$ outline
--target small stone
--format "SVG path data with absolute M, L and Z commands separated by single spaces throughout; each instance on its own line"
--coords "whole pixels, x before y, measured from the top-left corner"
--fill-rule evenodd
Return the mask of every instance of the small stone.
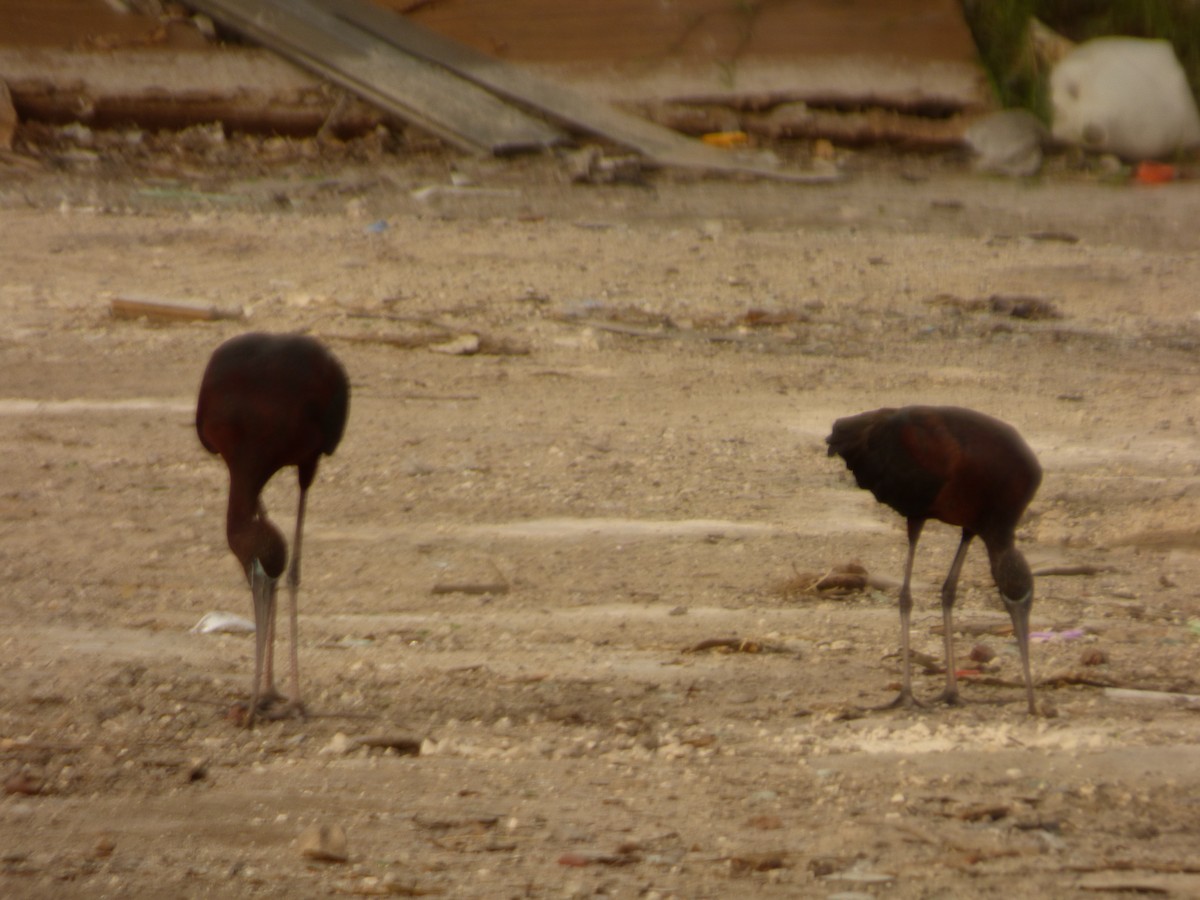
M 339 825 L 330 825 L 316 823 L 305 829 L 300 835 L 297 841 L 299 852 L 305 858 L 320 861 L 342 863 L 348 860 L 347 838 L 344 829 Z
M 1081 663 L 1086 666 L 1096 666 L 1108 663 L 1108 656 L 1106 652 L 1099 648 L 1091 648 L 1084 651 L 1081 657 Z
M 434 352 L 450 355 L 472 355 L 480 351 L 480 339 L 478 335 L 472 334 L 465 334 L 443 343 L 432 345 L 428 348 Z
M 9 777 L 4 784 L 4 794 L 32 796 L 40 794 L 45 790 L 45 779 L 26 772 L 22 772 Z
M 319 751 L 323 755 L 345 755 L 351 748 L 351 742 L 347 735 L 339 731 L 334 734 L 329 743 Z
M 969 657 L 972 661 L 983 664 L 991 661 L 995 656 L 995 652 L 988 645 L 980 643 L 974 646 L 970 652 Z

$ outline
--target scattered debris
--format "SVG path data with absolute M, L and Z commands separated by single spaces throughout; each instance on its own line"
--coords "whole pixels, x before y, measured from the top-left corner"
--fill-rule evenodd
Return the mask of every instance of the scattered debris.
M 770 310 L 754 307 L 734 319 L 735 324 L 753 328 L 762 327 L 784 326 L 798 323 L 803 324 L 811 322 L 812 316 L 803 311 L 790 309 L 776 310 Z
M 1179 178 L 1179 170 L 1175 165 L 1148 160 L 1141 160 L 1135 169 L 1133 179 L 1137 184 L 1146 185 L 1156 185 L 1169 183 Z
M 1037 682 L 1040 686 L 1053 687 L 1074 686 L 1093 687 L 1109 689 L 1116 687 L 1117 683 L 1114 679 L 1094 674 L 1086 674 L 1069 670 L 1045 676 Z
M 716 147 L 729 148 L 744 146 L 749 143 L 749 136 L 743 131 L 735 130 L 704 133 L 701 137 L 701 141 L 705 144 Z
M 995 652 L 991 647 L 985 644 L 975 644 L 968 655 L 969 659 L 974 662 L 985 664 L 991 661 L 995 658 Z
M 1200 695 L 1170 692 L 1114 687 L 1106 687 L 1104 693 L 1107 698 L 1114 700 L 1176 705 L 1190 709 L 1200 710 Z
M 853 561 L 835 565 L 824 572 L 794 571 L 793 576 L 778 584 L 774 591 L 787 599 L 818 596 L 844 598 L 868 589 L 889 590 L 895 585 L 889 580 L 873 578 L 861 563 Z
M 1033 569 L 1032 574 L 1036 577 L 1063 576 L 1091 576 L 1102 573 L 1115 571 L 1116 567 L 1092 564 L 1052 564 Z
M 959 621 L 954 623 L 954 629 L 957 633 L 969 636 L 1010 636 L 1014 630 L 1010 620 L 997 618 L 992 620 L 968 621 Z M 941 622 L 930 626 L 931 633 L 941 635 L 944 631 L 944 626 Z
M 431 593 L 435 595 L 458 593 L 470 595 L 486 595 L 490 594 L 499 595 L 507 594 L 509 590 L 509 584 L 504 581 L 494 581 L 490 582 L 443 582 L 433 585 Z
M 972 822 L 993 821 L 998 821 L 1007 817 L 1011 814 L 1011 807 L 1001 804 L 990 804 L 979 806 L 972 806 L 957 813 L 955 817 L 964 821 Z
M 1087 633 L 1085 628 L 1075 628 L 1059 631 L 1050 630 L 1040 631 L 1031 631 L 1029 635 L 1030 641 L 1037 643 L 1042 642 L 1075 640 L 1083 637 Z
M 465 185 L 452 185 L 430 185 L 411 191 L 410 196 L 415 200 L 422 203 L 427 203 L 439 198 L 448 197 L 471 197 L 516 198 L 520 197 L 520 191 L 513 189 L 480 187 Z
M 995 294 L 988 298 L 988 305 L 991 312 L 997 314 L 1010 316 L 1014 318 L 1033 320 L 1054 319 L 1061 319 L 1062 315 L 1052 301 L 1036 296 Z
M 1029 239 L 1042 242 L 1057 242 L 1069 244 L 1075 244 L 1080 242 L 1079 236 L 1071 232 L 1056 230 L 1040 230 L 1025 234 Z
M 462 334 L 445 343 L 431 344 L 428 349 L 433 352 L 449 355 L 473 355 L 479 352 L 480 346 L 480 337 L 475 334 Z
M 1200 882 L 1193 870 L 1191 874 L 1158 874 L 1131 872 L 1126 874 L 1103 873 L 1084 875 L 1075 883 L 1079 890 L 1115 894 L 1179 896 L 1200 896 Z M 1136 865 L 1131 868 L 1155 868 L 1152 866 Z
M 784 826 L 781 816 L 770 814 L 751 817 L 746 823 L 747 827 L 762 831 L 775 830 L 781 830 Z
M 254 633 L 256 629 L 254 622 L 236 614 L 213 611 L 205 614 L 188 632 L 195 634 L 230 633 Z
M 244 311 L 240 309 L 223 309 L 216 306 L 176 301 L 119 297 L 112 300 L 110 304 L 111 315 L 117 319 L 145 319 L 152 322 L 203 321 L 235 320 L 244 318 Z
M 305 829 L 297 839 L 297 846 L 300 854 L 303 858 L 324 862 L 343 863 L 349 860 L 347 839 L 344 829 L 339 825 L 334 825 L 314 823 Z
M 566 161 L 568 176 L 572 182 L 598 185 L 619 184 L 619 183 L 641 185 L 645 183 L 644 161 L 638 155 L 606 156 L 601 148 L 591 145 L 566 155 Z
M 959 115 L 941 118 L 908 114 L 899 110 L 878 107 L 852 110 L 819 108 L 804 102 L 779 103 L 764 113 L 743 112 L 739 119 L 742 129 L 754 135 L 774 139 L 823 139 L 845 145 L 892 144 L 914 149 L 944 149 L 961 146 L 965 123 Z M 830 179 L 838 176 L 836 167 L 828 160 L 816 157 L 813 171 L 827 173 Z
M 974 166 L 978 171 L 1017 177 L 1027 177 L 1038 173 L 1042 162 L 1042 151 L 1048 137 L 1047 129 L 1036 116 L 1024 109 L 1008 109 L 991 114 L 976 121 L 965 131 L 964 140 L 975 154 Z
M 782 851 L 749 853 L 724 858 L 727 863 L 732 874 L 743 874 L 751 872 L 766 872 L 772 870 L 790 868 L 790 863 L 787 852 Z
M 714 638 L 706 639 L 683 649 L 683 653 L 694 653 L 715 649 L 730 653 L 746 653 L 755 654 L 765 652 L 774 652 L 778 653 L 787 652 L 787 648 L 777 645 L 770 645 L 754 640 L 732 637 L 728 638 Z
M 959 309 L 965 312 L 987 312 L 1026 320 L 1059 319 L 1063 317 L 1052 301 L 1041 297 L 1026 295 L 994 294 L 986 298 L 965 299 L 951 294 L 939 294 L 929 300 L 931 304 Z
M 7 778 L 4 783 L 4 794 L 12 795 L 36 796 L 44 793 L 46 789 L 45 779 L 27 772 L 20 772 Z
M 434 331 L 423 331 L 410 334 L 332 334 L 322 335 L 327 339 L 362 344 L 379 344 L 406 350 L 423 349 L 450 355 L 468 355 L 523 356 L 533 352 L 528 344 L 507 338 L 471 332 L 457 334 L 451 331 L 438 329 Z M 413 395 L 410 399 L 477 399 L 473 395 L 457 397 L 426 395 Z
M 571 851 L 563 854 L 557 860 L 560 865 L 575 868 L 580 868 L 592 865 L 623 866 L 640 862 L 642 858 L 641 854 L 633 851 L 612 853 Z

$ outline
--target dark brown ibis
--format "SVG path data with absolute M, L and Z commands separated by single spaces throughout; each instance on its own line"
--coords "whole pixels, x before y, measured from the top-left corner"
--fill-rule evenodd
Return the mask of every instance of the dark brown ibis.
M 987 549 L 991 572 L 1011 619 L 1021 658 L 1030 714 L 1036 714 L 1029 658 L 1029 619 L 1033 596 L 1033 577 L 1025 558 L 1015 546 L 1015 528 L 1041 483 L 1042 471 L 1034 453 L 1012 426 L 976 411 L 954 407 L 911 406 L 898 409 L 884 408 L 837 420 L 827 440 L 828 454 L 841 456 L 860 487 L 870 490 L 877 500 L 893 508 L 907 519 L 908 553 L 899 600 L 903 659 L 903 688 L 893 705 L 913 706 L 909 633 L 912 602 L 910 587 L 915 551 L 925 521 L 932 518 L 962 528 L 961 541 L 941 590 L 947 681 L 940 699 L 952 704 L 958 702 L 951 616 L 959 577 L 970 542 L 978 534 Z
M 260 495 L 271 476 L 284 467 L 295 466 L 298 472 L 299 498 L 287 585 L 290 593 L 290 632 L 291 696 L 281 709 L 304 714 L 299 687 L 297 644 L 297 601 L 300 578 L 301 543 L 307 492 L 315 477 L 320 457 L 334 452 L 343 434 L 349 405 L 349 386 L 344 367 L 321 343 L 307 336 L 248 333 L 228 340 L 213 352 L 201 381 L 195 424 L 202 446 L 225 459 L 230 479 L 226 524 L 228 544 L 242 566 L 252 591 L 256 631 L 255 670 L 246 725 L 251 727 L 259 711 L 283 699 L 274 686 L 273 655 L 277 583 L 287 565 L 287 545 L 278 527 L 268 518 Z

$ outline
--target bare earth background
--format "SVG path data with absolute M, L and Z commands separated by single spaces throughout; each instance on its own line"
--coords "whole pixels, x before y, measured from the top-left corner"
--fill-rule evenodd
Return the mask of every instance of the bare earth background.
M 91 897 L 389 895 L 468 897 L 1100 896 L 1123 888 L 1200 895 L 1200 721 L 1194 708 L 1106 695 L 1104 685 L 1200 694 L 1200 493 L 1197 416 L 1200 185 L 1135 190 L 1062 169 L 1033 184 L 977 179 L 955 159 L 849 158 L 850 181 L 825 188 L 653 176 L 645 186 L 572 186 L 553 159 L 504 162 L 274 142 L 230 146 L 201 136 L 158 147 L 44 145 L 45 170 L 0 169 L 0 628 L 1 894 Z M 913 401 L 970 405 L 1015 423 L 1039 454 L 1047 474 L 1018 537 L 1034 566 L 1094 566 L 1094 574 L 1039 578 L 1033 617 L 1036 630 L 1086 633 L 1033 645 L 1040 718 L 1026 716 L 1015 650 L 979 548 L 968 557 L 958 618 L 960 659 L 982 642 L 997 658 L 964 686 L 965 707 L 878 712 L 898 682 L 896 591 L 875 588 L 841 597 L 781 593 L 780 584 L 856 559 L 880 579 L 900 576 L 904 527 L 823 454 L 823 437 L 837 415 Z M 189 633 L 207 611 L 250 615 L 249 595 L 223 535 L 226 470 L 197 443 L 191 409 L 203 364 L 218 342 L 246 328 L 309 331 L 328 341 L 352 374 L 351 416 L 343 446 L 323 464 L 310 500 L 301 606 L 301 678 L 313 717 L 240 730 L 226 716 L 250 688 L 252 637 Z M 918 559 L 914 647 L 941 659 L 937 589 L 958 538 L 953 528 L 929 526 Z M 110 318 L 110 300 L 125 295 L 246 307 L 248 322 L 154 324 Z M 350 861 L 324 864 L 302 857 L 296 839 L 313 822 L 345 829 Z M 1017 319 L 987 302 L 995 295 L 1033 295 L 1056 306 L 1062 319 Z M 265 503 L 289 534 L 296 486 L 290 471 L 269 485 Z M 361 736 L 421 740 L 419 757 L 355 743 Z M 685 651 L 708 639 L 737 637 L 747 652 Z M 916 676 L 923 697 L 941 690 L 937 674 Z

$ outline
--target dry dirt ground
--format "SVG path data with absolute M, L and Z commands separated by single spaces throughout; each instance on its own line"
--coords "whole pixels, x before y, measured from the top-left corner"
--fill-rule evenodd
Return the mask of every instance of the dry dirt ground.
M 558 160 L 479 161 L 419 148 L 403 153 L 270 142 L 234 147 L 202 133 L 156 147 L 133 135 L 120 148 L 82 132 L 35 146 L 42 168 L 0 168 L 0 627 L 1 893 L 6 896 L 142 897 L 379 895 L 469 897 L 1094 897 L 1125 890 L 1200 895 L 1200 717 L 1186 701 L 1137 691 L 1200 695 L 1200 492 L 1197 413 L 1200 184 L 1136 189 L 1062 166 L 1035 183 L 979 179 L 956 158 L 846 158 L 847 181 L 819 188 L 651 174 L 643 185 L 571 185 Z M 968 557 L 957 620 L 959 657 L 986 643 L 996 658 L 964 681 L 965 706 L 879 712 L 900 678 L 895 587 L 906 548 L 902 521 L 859 489 L 822 442 L 836 416 L 914 401 L 973 406 L 1015 423 L 1041 458 L 1046 477 L 1017 536 L 1035 568 L 1076 572 L 1038 578 L 1032 657 L 1041 716 L 1027 716 L 1014 646 L 979 547 Z M 301 679 L 312 717 L 239 728 L 228 716 L 250 687 L 252 636 L 191 631 L 206 612 L 250 613 L 249 593 L 224 539 L 225 466 L 200 448 L 191 419 L 201 368 L 217 343 L 248 328 L 316 333 L 345 361 L 354 392 L 344 444 L 323 464 L 310 498 L 300 621 Z M 942 657 L 937 589 L 958 538 L 953 528 L 930 525 L 918 556 L 914 649 Z M 132 295 L 244 307 L 246 321 L 157 323 L 110 317 L 111 300 Z M 877 586 L 838 595 L 800 590 L 824 571 L 857 559 Z M 345 830 L 347 862 L 305 858 L 297 838 L 313 823 Z M 289 471 L 268 486 L 266 506 L 290 534 L 296 484 Z M 932 698 L 944 676 L 918 668 L 917 692 Z M 376 745 L 402 738 L 420 743 L 419 756 Z

